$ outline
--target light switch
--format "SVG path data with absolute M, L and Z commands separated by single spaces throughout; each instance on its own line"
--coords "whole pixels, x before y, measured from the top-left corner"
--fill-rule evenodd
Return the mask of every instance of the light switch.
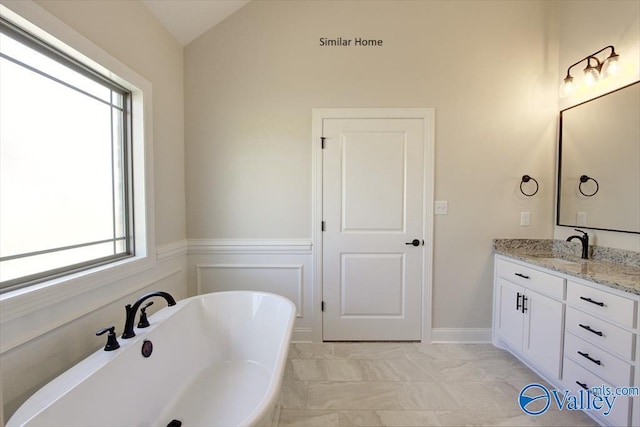
M 520 225 L 523 226 L 530 226 L 531 217 L 530 212 L 521 212 L 521 220 Z
M 447 215 L 448 213 L 448 202 L 446 201 L 435 201 L 435 215 Z

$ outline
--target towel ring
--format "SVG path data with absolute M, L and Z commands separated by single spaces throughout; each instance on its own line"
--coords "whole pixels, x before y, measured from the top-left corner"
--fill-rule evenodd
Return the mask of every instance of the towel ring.
M 599 189 L 599 185 L 597 181 L 593 178 L 586 175 L 582 175 L 579 180 L 580 180 L 579 187 L 578 185 L 579 192 L 583 195 L 587 197 L 591 197 L 595 195 L 598 191 Z M 595 191 L 591 194 L 587 194 L 582 190 L 581 186 L 588 181 L 591 180 L 595 183 L 596 187 Z
M 533 178 L 528 175 L 524 175 L 522 178 L 520 185 L 520 192 L 526 196 L 530 197 L 534 195 L 538 192 L 539 188 L 539 185 L 536 179 Z M 525 183 L 529 183 L 527 182 L 532 181 L 536 184 L 535 191 L 532 192 L 534 193 L 526 193 L 523 189 L 523 184 Z

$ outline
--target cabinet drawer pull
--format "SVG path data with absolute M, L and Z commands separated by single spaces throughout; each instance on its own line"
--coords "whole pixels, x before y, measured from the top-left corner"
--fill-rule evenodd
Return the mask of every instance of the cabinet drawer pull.
M 582 383 L 578 381 L 576 381 L 576 385 L 577 383 L 582 389 L 583 387 L 583 389 L 588 391 L 589 389 L 589 388 L 586 383 Z
M 580 295 L 580 299 L 588 302 L 599 306 L 602 307 L 604 306 L 604 302 L 602 302 L 594 301 L 593 299 L 581 296 Z
M 590 357 L 588 353 L 584 353 L 580 351 L 577 351 L 578 354 L 594 363 L 598 365 L 601 365 L 601 361 L 599 360 L 593 359 L 595 358 Z
M 579 324 L 580 327 L 592 333 L 602 337 L 603 335 L 604 334 L 600 331 L 597 331 L 593 329 L 589 326 L 587 325 Z
M 513 273 L 517 276 L 525 279 L 529 279 L 530 277 L 526 275 L 519 273 Z

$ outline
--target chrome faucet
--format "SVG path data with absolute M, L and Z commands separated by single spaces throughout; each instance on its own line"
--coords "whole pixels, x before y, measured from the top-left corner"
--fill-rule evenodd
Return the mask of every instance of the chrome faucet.
M 144 301 L 152 297 L 159 296 L 164 298 L 167 302 L 169 307 L 170 306 L 176 305 L 176 301 L 169 293 L 161 291 L 156 291 L 144 295 L 137 300 L 133 305 L 127 304 L 125 308 L 126 310 L 126 320 L 123 333 L 121 337 L 125 339 L 131 338 L 135 336 L 134 327 L 135 319 L 137 311 Z
M 579 239 L 582 245 L 582 253 L 581 258 L 584 259 L 588 259 L 588 257 L 589 237 L 587 233 L 582 230 L 576 229 L 575 230 L 584 234 L 583 235 L 583 236 L 578 235 L 574 235 L 567 238 L 567 241 L 570 241 L 574 239 Z

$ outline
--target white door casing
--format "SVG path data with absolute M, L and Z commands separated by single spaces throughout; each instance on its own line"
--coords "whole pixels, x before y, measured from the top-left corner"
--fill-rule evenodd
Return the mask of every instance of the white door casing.
M 433 109 L 323 109 L 314 111 L 314 277 L 315 281 L 314 304 L 314 341 L 331 340 L 419 340 L 430 343 L 431 329 L 432 208 L 433 202 Z M 420 242 L 420 246 L 405 245 L 415 239 Z M 320 312 L 320 300 L 325 302 L 325 313 Z M 325 150 L 321 151 L 321 136 L 325 141 Z M 320 229 L 323 219 L 326 225 L 326 232 Z

